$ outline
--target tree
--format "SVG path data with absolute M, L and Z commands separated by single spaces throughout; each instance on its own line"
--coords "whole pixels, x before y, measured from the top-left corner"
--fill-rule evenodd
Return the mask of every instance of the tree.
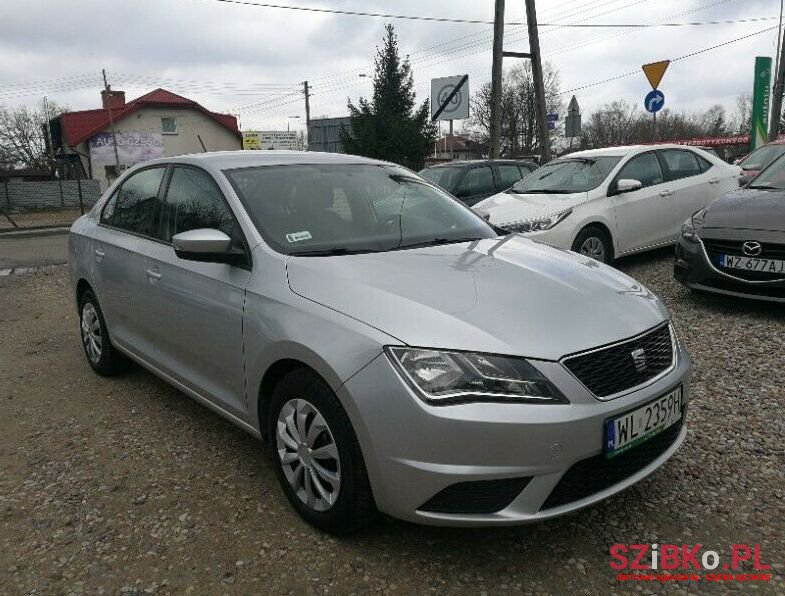
M 377 49 L 372 99 L 360 98 L 356 106 L 348 99 L 351 122 L 350 132 L 343 128 L 340 133 L 341 142 L 348 153 L 390 161 L 416 169 L 422 167 L 425 157 L 431 152 L 436 139 L 436 126 L 430 122 L 430 106 L 427 100 L 417 109 L 412 72 L 408 57 L 401 61 L 399 53 L 398 40 L 393 26 L 388 24 L 382 47 Z
M 12 111 L 0 106 L 0 163 L 13 167 L 27 167 L 41 169 L 53 170 L 53 164 L 49 156 L 48 141 L 45 127 L 47 118 L 42 104 L 33 109 L 22 107 Z M 49 107 L 50 116 L 54 117 L 65 111 L 50 102 Z
M 524 61 L 506 70 L 503 75 L 501 109 L 502 123 L 500 136 L 502 153 L 507 155 L 534 154 L 539 153 L 540 143 L 536 115 L 536 105 L 533 75 L 530 61 Z M 486 144 L 490 137 L 491 107 L 491 83 L 488 82 L 481 87 L 472 100 L 472 116 L 469 124 L 474 130 L 474 137 Z M 551 63 L 547 62 L 543 65 L 547 112 L 556 114 L 562 110 L 563 104 L 559 91 L 560 83 L 558 72 Z

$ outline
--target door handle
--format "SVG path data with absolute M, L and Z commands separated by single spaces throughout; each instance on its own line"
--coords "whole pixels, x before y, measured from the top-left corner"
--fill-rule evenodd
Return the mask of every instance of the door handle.
M 96 257 L 96 261 L 101 262 L 105 256 L 105 252 L 100 248 L 96 248 L 94 251 L 95 257 Z
M 711 184 L 716 184 L 720 182 L 720 179 L 718 178 L 713 178 L 708 181 L 710 185 Z
M 161 279 L 162 276 L 160 272 L 152 269 L 147 269 L 146 272 L 148 279 L 151 283 L 154 283 Z
M 669 197 L 673 195 L 674 193 L 673 191 L 669 190 L 664 190 L 666 191 L 662 191 L 658 194 L 662 197 Z

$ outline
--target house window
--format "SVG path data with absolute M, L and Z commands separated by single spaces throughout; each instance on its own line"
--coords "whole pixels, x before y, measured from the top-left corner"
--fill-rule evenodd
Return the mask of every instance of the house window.
M 161 117 L 161 128 L 163 134 L 177 134 L 177 123 L 176 118 L 172 117 Z

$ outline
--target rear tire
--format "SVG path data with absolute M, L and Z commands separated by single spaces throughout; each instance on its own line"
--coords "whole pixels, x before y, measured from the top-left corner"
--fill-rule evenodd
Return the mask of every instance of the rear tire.
M 290 503 L 305 521 L 322 531 L 338 535 L 352 533 L 366 526 L 375 518 L 377 513 L 359 444 L 347 414 L 333 392 L 323 379 L 310 369 L 298 369 L 287 374 L 278 383 L 272 393 L 268 429 L 269 442 L 278 479 Z
M 111 342 L 106 324 L 98 301 L 92 290 L 86 290 L 82 295 L 79 302 L 80 328 L 80 334 L 84 351 L 88 362 L 93 370 L 101 376 L 112 376 L 125 371 L 129 365 L 129 360 L 115 349 Z
M 602 227 L 595 225 L 589 225 L 582 230 L 574 240 L 571 250 L 578 253 L 609 265 L 613 263 L 614 258 L 612 241 L 609 235 Z

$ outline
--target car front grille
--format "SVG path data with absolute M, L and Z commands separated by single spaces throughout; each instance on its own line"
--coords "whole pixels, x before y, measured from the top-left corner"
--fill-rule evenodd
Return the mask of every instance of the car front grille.
M 702 240 L 711 264 L 721 270 L 728 275 L 741 279 L 751 281 L 772 281 L 782 279 L 784 275 L 759 271 L 750 271 L 720 267 L 719 262 L 721 255 L 740 256 L 746 256 L 742 249 L 743 241 L 707 239 Z M 766 259 L 785 260 L 785 244 L 761 243 L 762 251 L 758 258 Z
M 679 436 L 682 426 L 682 420 L 632 449 L 611 459 L 606 459 L 602 453 L 574 464 L 564 475 L 539 510 L 544 510 L 562 506 L 583 499 L 620 483 L 649 465 L 670 448 Z
M 605 398 L 639 386 L 668 370 L 673 364 L 675 355 L 672 334 L 667 323 L 641 335 L 613 345 L 566 358 L 563 362 L 573 375 L 597 397 Z

